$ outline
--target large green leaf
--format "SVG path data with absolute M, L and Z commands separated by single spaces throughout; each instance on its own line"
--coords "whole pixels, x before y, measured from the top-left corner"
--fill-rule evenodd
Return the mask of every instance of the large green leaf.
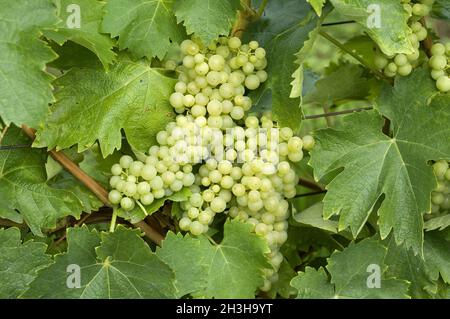
M 121 49 L 127 48 L 137 56 L 141 57 L 145 56 L 150 58 L 156 56 L 161 59 L 164 57 L 170 46 L 171 41 L 180 42 L 183 38 L 185 33 L 182 26 L 176 24 L 176 19 L 172 11 L 172 0 L 109 0 L 105 7 L 105 13 L 102 25 L 102 30 L 109 33 L 114 37 L 119 37 L 118 44 Z
M 438 95 L 428 104 L 430 97 L 436 93 L 433 81 L 429 78 L 427 69 L 421 69 L 406 78 L 399 79 L 393 88 L 386 85 L 377 104 L 377 109 L 391 121 L 393 129 L 393 138 L 382 134 L 383 118 L 374 111 L 357 114 L 346 117 L 342 128 L 321 130 L 316 133 L 317 145 L 312 154 L 310 164 L 314 167 L 316 179 L 320 179 L 331 172 L 344 168 L 327 186 L 328 191 L 324 199 L 324 216 L 328 218 L 333 215 L 340 214 L 339 228 L 344 229 L 349 226 L 355 235 L 360 231 L 377 201 L 382 201 L 378 213 L 381 238 L 386 238 L 392 229 L 398 244 L 403 242 L 417 253 L 422 251 L 423 237 L 423 214 L 431 209 L 430 194 L 437 184 L 431 169 L 426 163 L 433 159 L 450 159 L 450 145 L 447 140 L 450 133 L 450 118 L 450 95 Z M 425 132 L 433 132 L 432 136 Z
M 95 231 L 90 231 L 86 226 L 68 229 L 68 252 L 55 257 L 55 263 L 46 269 L 39 272 L 38 276 L 32 283 L 24 296 L 30 298 L 159 298 L 169 298 L 174 296 L 175 289 L 174 284 L 174 275 L 171 269 L 153 253 L 145 242 L 141 239 L 137 230 L 132 230 L 119 225 L 114 233 L 99 233 Z M 76 270 L 72 273 L 67 269 L 75 269 L 78 265 L 80 272 L 80 287 L 72 285 L 77 282 L 70 275 L 76 276 Z M 71 265 L 77 265 L 72 268 L 67 267 Z
M 413 52 L 413 47 L 408 37 L 412 32 L 407 23 L 409 16 L 407 12 L 403 7 L 401 1 L 383 0 L 374 1 L 370 0 L 330 0 L 337 11 L 343 16 L 355 21 L 362 26 L 367 33 L 378 45 L 383 52 L 388 55 L 399 53 L 409 54 Z M 376 18 L 379 18 L 379 25 L 377 25 Z
M 70 40 L 80 45 L 85 47 L 97 55 L 106 69 L 113 61 L 115 54 L 112 50 L 114 43 L 112 39 L 107 35 L 101 34 L 99 30 L 103 13 L 103 9 L 104 3 L 96 0 L 58 0 L 59 16 L 61 20 L 56 30 L 46 30 L 44 35 L 61 45 Z M 79 21 L 79 25 L 75 24 Z
M 237 11 L 240 7 L 240 0 L 223 0 L 219 1 L 215 0 L 175 0 L 174 5 L 174 11 L 179 23 L 183 21 L 188 33 L 189 34 L 193 33 L 204 41 L 205 44 L 209 44 L 213 40 L 217 39 L 221 35 L 228 35 L 235 20 Z
M 387 275 L 386 271 L 388 268 L 384 261 L 387 251 L 386 247 L 382 245 L 378 239 L 370 238 L 362 241 L 356 244 L 351 244 L 341 252 L 335 252 L 328 260 L 328 264 L 326 267 L 331 277 L 331 283 L 335 287 L 330 287 L 326 273 L 322 268 L 317 271 L 310 268 L 303 272 L 293 279 L 291 283 L 299 292 L 298 298 L 397 298 L 407 298 L 408 283 L 406 281 L 392 278 Z M 376 285 L 376 280 L 371 280 L 379 275 L 379 286 Z
M 0 282 L 0 298 L 17 298 L 25 291 L 29 283 L 36 277 L 37 271 L 48 266 L 51 262 L 50 256 L 45 255 L 46 245 L 43 243 L 28 241 L 22 244 L 19 229 L 15 228 L 0 229 Z
M 299 129 L 301 121 L 301 111 L 299 94 L 295 94 L 296 98 L 290 98 L 292 75 L 299 66 L 295 64 L 296 58 L 295 54 L 299 52 L 304 45 L 309 40 L 310 32 L 315 30 L 319 23 L 319 19 L 308 3 L 304 1 L 288 0 L 281 0 L 277 1 L 268 1 L 264 16 L 256 22 L 250 25 L 246 34 L 247 39 L 257 39 L 267 52 L 268 65 L 267 70 L 269 77 L 262 87 L 252 95 L 254 102 L 261 108 L 272 109 L 273 115 L 279 122 L 281 126 L 288 126 L 294 129 Z
M 189 292 L 198 297 L 213 298 L 254 298 L 257 288 L 263 284 L 263 269 L 270 267 L 265 256 L 268 251 L 267 245 L 263 239 L 250 232 L 250 225 L 234 221 L 224 223 L 224 238 L 219 245 L 210 245 L 205 237 L 193 238 L 188 235 L 184 237 L 169 235 L 163 243 L 163 247 L 156 252 L 175 272 L 179 280 L 177 284 L 180 295 Z
M 330 105 L 348 99 L 361 99 L 367 97 L 369 94 L 369 86 L 368 79 L 363 76 L 364 69 L 358 65 L 352 64 L 342 64 L 332 72 L 319 80 L 315 84 L 315 89 L 306 95 L 303 101 L 305 103 L 317 103 L 321 105 Z
M 11 219 L 17 222 L 25 221 L 33 232 L 38 235 L 42 235 L 41 228 L 51 228 L 55 227 L 57 219 L 69 215 L 78 217 L 83 209 L 82 201 L 75 193 L 68 189 L 59 189 L 51 185 L 47 180 L 45 166 L 47 155 L 45 151 L 34 149 L 13 149 L 0 151 L 0 192 L 2 195 L 0 198 L 0 217 Z M 1 145 L 10 145 L 30 143 L 30 140 L 21 133 L 20 129 L 11 126 L 2 140 Z
M 144 61 L 135 62 L 123 57 L 107 74 L 102 68 L 82 69 L 74 68 L 56 81 L 56 85 L 60 88 L 56 95 L 57 101 L 53 106 L 45 126 L 38 131 L 35 145 L 39 147 L 46 146 L 60 149 L 69 147 L 77 143 L 79 150 L 84 150 L 99 141 L 102 153 L 105 157 L 121 147 L 121 129 L 123 128 L 130 144 L 140 151 L 147 151 L 149 146 L 155 143 L 155 136 L 174 117 L 173 110 L 168 101 L 175 80 L 167 77 L 152 68 Z
M 39 39 L 42 29 L 54 27 L 57 22 L 56 9 L 51 0 L 19 0 L 15 1 L 5 0 L 0 0 L 0 23 L 1 27 L 0 42 L 0 115 L 7 125 L 12 122 L 18 125 L 25 124 L 36 128 L 47 113 L 49 103 L 53 101 L 52 88 L 50 84 L 52 77 L 43 71 L 46 63 L 55 59 L 56 55 L 45 43 Z

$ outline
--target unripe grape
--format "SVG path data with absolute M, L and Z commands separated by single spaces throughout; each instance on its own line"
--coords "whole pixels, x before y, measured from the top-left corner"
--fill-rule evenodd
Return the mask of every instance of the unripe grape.
M 133 158 L 131 156 L 125 155 L 120 158 L 119 163 L 122 168 L 128 169 L 133 162 Z
M 265 49 L 261 48 L 257 48 L 255 51 L 255 55 L 258 59 L 262 59 L 266 56 L 266 52 Z
M 248 76 L 247 76 L 245 80 L 245 85 L 249 90 L 253 90 L 257 89 L 260 85 L 260 80 L 258 76 L 253 74 L 252 74 Z
M 314 138 L 313 137 L 309 135 L 306 135 L 302 138 L 303 142 L 303 148 L 306 150 L 310 151 L 314 148 L 315 142 Z
M 191 233 L 192 234 L 196 236 L 197 236 L 203 233 L 204 228 L 202 224 L 200 222 L 196 221 L 195 221 L 190 224 L 189 229 Z
M 135 201 L 127 197 L 125 197 L 120 200 L 120 205 L 125 211 L 129 211 L 133 209 L 135 205 Z
M 149 205 L 153 203 L 154 199 L 154 195 L 151 193 L 146 193 L 148 194 L 143 194 L 140 198 L 140 202 L 144 205 Z
M 236 37 L 233 37 L 228 40 L 228 46 L 232 49 L 238 49 L 241 45 L 241 41 L 240 39 Z
M 173 92 L 175 93 L 172 93 L 169 99 L 170 104 L 175 108 L 180 108 L 184 107 L 184 103 L 183 100 L 184 96 L 183 94 L 178 92 Z
M 134 161 L 130 166 L 129 171 L 130 174 L 135 176 L 137 177 L 141 175 L 142 167 L 143 169 L 144 165 L 142 162 L 138 161 Z
M 400 76 L 405 76 L 409 75 L 412 71 L 412 67 L 410 63 L 403 65 L 398 68 L 398 71 L 397 71 Z
M 436 86 L 438 89 L 440 91 L 445 93 L 450 91 L 450 80 L 449 76 L 446 75 L 440 76 L 436 82 Z
M 436 70 L 432 69 L 431 71 L 431 75 L 434 80 L 436 80 L 441 77 L 446 75 L 445 71 L 443 70 Z
M 180 219 L 179 224 L 180 229 L 184 231 L 188 231 L 190 229 L 191 221 L 189 218 L 185 217 L 184 217 Z
M 432 56 L 429 61 L 429 64 L 432 69 L 439 70 L 444 70 L 447 65 L 447 59 L 445 56 L 441 55 L 434 55 L 436 56 Z
M 408 63 L 407 57 L 403 54 L 397 54 L 394 60 L 395 64 L 399 67 L 403 66 Z
M 219 213 L 224 211 L 226 207 L 226 203 L 225 200 L 220 197 L 216 197 L 211 201 L 210 205 L 211 209 L 216 213 Z
M 116 190 L 111 190 L 108 195 L 108 198 L 111 203 L 115 205 L 121 202 L 122 196 L 120 192 Z

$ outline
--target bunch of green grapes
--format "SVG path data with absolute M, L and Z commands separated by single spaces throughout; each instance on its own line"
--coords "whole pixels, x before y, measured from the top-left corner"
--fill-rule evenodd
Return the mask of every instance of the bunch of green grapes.
M 264 70 L 267 64 L 265 49 L 259 47 L 258 42 L 252 41 L 247 44 L 242 44 L 239 38 L 233 37 L 229 39 L 222 36 L 218 42 L 212 43 L 207 48 L 191 40 L 186 40 L 181 43 L 181 49 L 183 55 L 182 65 L 176 69 L 181 73 L 175 86 L 175 91 L 170 97 L 170 102 L 176 112 L 181 113 L 187 111 L 195 118 L 203 116 L 207 117 L 209 126 L 217 128 L 227 127 L 234 120 L 241 120 L 252 105 L 250 98 L 244 95 L 246 90 L 253 90 L 259 87 L 267 78 L 267 74 Z
M 243 45 L 238 38 L 222 38 L 207 47 L 191 40 L 184 40 L 181 45 L 181 50 L 184 55 L 182 65 L 175 68 L 180 72 L 179 78 L 169 99 L 171 104 L 179 115 L 156 135 L 157 145 L 150 147 L 144 161 L 135 161 L 129 156 L 123 156 L 118 164 L 112 166 L 110 201 L 128 212 L 138 205 L 143 210 L 156 199 L 169 196 L 183 188 L 189 188 L 191 194 L 187 200 L 180 202 L 181 214 L 178 224 L 180 229 L 195 236 L 207 234 L 217 214 L 222 214 L 252 225 L 252 231 L 266 240 L 270 248 L 269 258 L 273 268 L 266 271 L 266 280 L 261 290 L 268 291 L 278 277 L 277 273 L 283 258 L 279 250 L 287 238 L 289 204 L 287 200 L 294 197 L 299 178 L 292 165 L 302 159 L 305 151 L 312 150 L 315 141 L 311 136 L 297 137 L 289 127 L 279 127 L 268 112 L 260 118 L 245 113 L 252 107 L 252 101 L 246 94 L 257 87 L 267 79 L 265 51 L 255 40 Z
M 445 45 L 441 43 L 436 43 L 432 46 L 431 51 L 432 56 L 429 61 L 429 65 L 432 69 L 431 74 L 432 78 L 436 81 L 436 86 L 438 90 L 445 93 L 450 91 L 450 78 L 448 72 L 448 67 L 449 65 L 448 60 L 450 56 L 450 42 Z
M 450 171 L 449 164 L 446 160 L 441 160 L 436 162 L 433 166 L 434 171 L 438 181 L 438 187 L 433 191 L 431 201 L 432 199 L 432 213 L 438 214 L 443 213 L 450 213 Z
M 389 56 L 378 50 L 376 53 L 374 63 L 377 68 L 383 71 L 386 76 L 391 77 L 395 77 L 396 75 L 405 76 L 409 75 L 412 72 L 413 68 L 417 66 L 420 55 L 420 42 L 426 39 L 428 35 L 427 29 L 421 24 L 420 19 L 430 13 L 434 0 L 421 0 L 415 3 L 410 0 L 403 0 L 403 6 L 410 16 L 408 23 L 412 31 L 408 38 L 413 47 L 414 52 L 407 54 L 402 53 Z

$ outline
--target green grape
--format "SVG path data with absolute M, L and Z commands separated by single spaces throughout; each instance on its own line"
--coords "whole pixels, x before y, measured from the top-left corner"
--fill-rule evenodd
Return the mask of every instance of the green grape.
M 210 100 L 207 106 L 207 110 L 209 114 L 213 116 L 217 116 L 221 114 L 222 113 L 222 109 L 223 107 L 221 102 L 217 100 Z
M 204 228 L 202 224 L 198 221 L 194 221 L 190 224 L 189 228 L 190 232 L 194 235 L 197 236 L 202 234 L 204 230 Z
M 120 205 L 125 211 L 129 211 L 133 209 L 135 206 L 135 202 L 131 198 L 125 197 L 120 200 Z
M 241 41 L 240 39 L 236 37 L 233 37 L 228 40 L 228 46 L 232 49 L 238 49 L 241 45 Z
M 245 82 L 245 87 L 250 90 L 254 90 L 260 86 L 260 80 L 258 76 L 253 74 L 250 74 L 250 75 L 246 77 Z
M 397 54 L 394 59 L 394 63 L 399 67 L 406 65 L 408 62 L 407 57 L 403 54 Z
M 225 60 L 223 56 L 221 55 L 215 54 L 217 55 L 213 55 L 209 58 L 208 65 L 209 63 L 209 68 L 214 71 L 222 71 L 224 68 L 225 64 Z
M 128 169 L 133 162 L 133 158 L 131 156 L 125 155 L 121 157 L 119 161 L 120 166 L 125 169 Z
M 303 142 L 303 148 L 306 150 L 310 151 L 314 148 L 315 142 L 315 141 L 313 137 L 309 135 L 307 135 L 302 138 Z
M 447 59 L 445 56 L 441 55 L 435 55 L 431 57 L 429 61 L 429 64 L 432 69 L 439 70 L 444 70 L 447 65 Z
M 446 75 L 445 71 L 443 70 L 436 70 L 432 69 L 431 71 L 431 75 L 434 80 L 436 80 L 441 77 Z
M 154 199 L 154 197 L 152 193 L 145 193 L 147 194 L 143 194 L 140 198 L 140 202 L 144 205 L 149 205 L 153 203 Z
M 450 91 L 450 80 L 449 76 L 445 75 L 444 75 L 440 77 L 439 77 L 436 82 L 436 87 L 437 85 L 438 90 L 445 93 Z
M 409 75 L 412 71 L 412 67 L 410 63 L 403 65 L 398 68 L 397 73 L 401 76 L 405 76 Z
M 185 217 L 181 218 L 179 222 L 179 226 L 181 230 L 186 231 L 190 230 L 191 220 L 189 218 Z
M 120 192 L 116 190 L 111 190 L 108 195 L 108 198 L 111 203 L 115 205 L 115 204 L 119 204 L 121 202 L 122 196 Z

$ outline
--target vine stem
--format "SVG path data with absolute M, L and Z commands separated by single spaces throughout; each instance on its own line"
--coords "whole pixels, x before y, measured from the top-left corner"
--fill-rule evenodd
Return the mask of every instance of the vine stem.
M 49 152 L 51 156 L 76 178 L 81 182 L 99 198 L 105 206 L 112 207 L 111 203 L 109 202 L 107 189 L 105 189 L 99 184 L 91 177 L 87 174 L 77 165 L 67 157 L 64 153 L 54 150 L 50 150 Z M 136 226 L 141 229 L 150 240 L 159 245 L 160 245 L 163 239 L 163 235 L 150 226 L 144 221 L 141 221 L 132 225 Z M 31 139 L 35 140 L 35 130 L 23 124 L 22 129 Z
M 313 190 L 319 191 L 323 191 L 326 189 L 320 185 L 312 181 L 306 179 L 300 178 L 298 184 L 302 186 L 306 187 Z
M 357 108 L 346 110 L 335 112 L 324 113 L 315 115 L 308 115 L 304 116 L 304 119 L 313 119 L 325 117 L 329 117 L 343 115 L 352 113 L 359 112 L 367 110 L 371 110 L 374 108 L 372 107 L 363 107 L 361 108 Z
M 349 21 L 342 21 L 336 22 L 324 23 L 320 25 L 322 26 L 333 26 L 347 24 L 355 23 L 357 21 L 351 20 L 347 20 Z
M 377 70 L 373 69 L 367 61 L 348 48 L 343 44 L 339 41 L 321 29 L 319 32 L 320 35 L 335 45 L 343 51 L 350 55 L 363 65 L 367 69 L 378 77 L 382 79 L 386 80 L 390 82 L 390 80 L 383 75 L 385 74 L 383 74 Z
M 263 0 L 256 14 L 256 15 L 259 19 L 263 14 L 266 6 L 267 6 L 268 0 Z
M 110 224 L 109 232 L 114 232 L 116 226 L 117 214 L 117 209 L 115 208 L 114 207 L 113 211 Z

